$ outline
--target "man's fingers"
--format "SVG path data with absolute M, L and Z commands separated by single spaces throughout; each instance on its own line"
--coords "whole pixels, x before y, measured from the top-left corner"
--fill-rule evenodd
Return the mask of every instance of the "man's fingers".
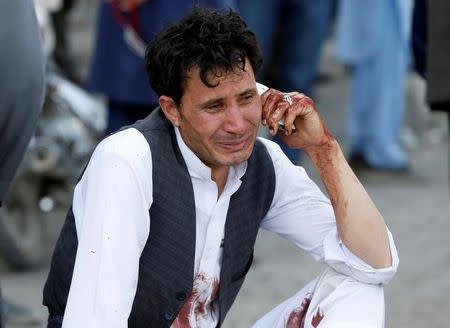
M 263 102 L 263 124 L 268 125 L 271 134 L 273 135 L 277 133 L 279 128 L 279 122 L 283 120 L 286 112 L 288 108 L 292 105 L 292 99 L 286 100 L 285 97 L 286 94 L 282 93 L 278 90 L 270 89 L 262 100 Z
M 294 123 L 297 117 L 309 114 L 314 108 L 314 104 L 311 98 L 308 97 L 303 94 L 297 92 L 283 93 L 274 89 L 269 89 L 263 94 L 261 98 L 263 110 L 262 111 L 262 123 L 269 126 L 270 133 L 274 135 L 278 132 L 279 124 L 280 120 L 284 120 L 284 128 L 287 135 L 292 134 Z M 287 100 L 285 96 L 289 96 Z
M 265 91 L 265 92 L 261 94 L 261 102 L 262 106 L 264 106 L 266 102 L 268 97 L 274 93 L 280 92 L 274 89 L 270 88 Z
M 264 93 L 261 100 L 262 102 L 262 116 L 263 124 L 269 124 L 268 120 L 271 116 L 272 112 L 275 111 L 279 102 L 282 101 L 283 94 L 280 92 L 274 89 L 270 89 Z
M 278 131 L 279 126 L 279 122 L 284 119 L 286 112 L 290 105 L 286 101 L 282 101 L 277 103 L 275 110 L 273 111 L 268 119 L 268 123 L 270 131 L 272 134 L 276 134 Z
M 295 109 L 291 110 L 288 110 L 285 115 L 284 120 L 285 129 L 286 133 L 285 134 L 289 135 L 293 133 L 293 128 L 294 122 L 298 115 L 297 110 Z
M 286 134 L 289 135 L 293 133 L 293 127 L 295 120 L 299 117 L 303 117 L 309 114 L 314 110 L 314 104 L 310 98 L 302 94 L 297 94 L 293 99 L 293 104 L 288 107 L 284 115 L 285 127 Z

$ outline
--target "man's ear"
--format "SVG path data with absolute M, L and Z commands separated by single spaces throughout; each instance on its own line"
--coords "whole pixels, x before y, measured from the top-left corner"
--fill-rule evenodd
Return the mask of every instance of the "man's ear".
M 179 110 L 174 100 L 170 97 L 163 95 L 159 97 L 159 102 L 160 106 L 166 117 L 175 127 L 179 127 L 180 121 L 180 117 Z

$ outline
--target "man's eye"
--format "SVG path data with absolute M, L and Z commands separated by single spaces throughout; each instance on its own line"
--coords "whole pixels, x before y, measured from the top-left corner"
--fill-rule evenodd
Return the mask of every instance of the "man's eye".
M 251 103 L 253 101 L 254 97 L 253 95 L 246 95 L 248 96 L 244 96 L 242 100 L 243 103 L 246 104 Z
M 221 109 L 222 107 L 222 105 L 218 103 L 216 104 L 212 104 L 206 107 L 208 111 L 217 111 Z

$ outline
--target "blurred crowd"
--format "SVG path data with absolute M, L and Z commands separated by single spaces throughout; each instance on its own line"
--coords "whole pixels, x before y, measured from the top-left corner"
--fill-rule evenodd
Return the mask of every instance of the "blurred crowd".
M 318 73 L 318 67 L 324 42 L 331 39 L 335 41 L 335 56 L 347 68 L 350 75 L 350 90 L 347 124 L 348 158 L 354 166 L 372 169 L 405 172 L 409 169 L 405 147 L 423 137 L 433 133 L 434 123 L 429 110 L 438 107 L 446 111 L 446 106 L 441 104 L 439 87 L 428 88 L 428 93 L 420 92 L 427 78 L 431 83 L 438 83 L 448 61 L 445 46 L 439 40 L 439 35 L 445 34 L 444 26 L 436 21 L 445 16 L 436 4 L 429 10 L 440 10 L 440 14 L 427 32 L 427 2 L 419 0 L 376 1 L 326 0 L 311 1 L 293 0 L 271 1 L 231 0 L 227 1 L 194 1 L 197 5 L 238 10 L 242 16 L 257 35 L 264 57 L 263 69 L 257 79 L 262 83 L 280 90 L 297 90 L 314 97 L 314 83 L 331 77 Z M 83 82 L 91 92 L 103 94 L 107 97 L 108 113 L 106 135 L 145 116 L 159 104 L 153 91 L 149 88 L 142 60 L 146 45 L 157 31 L 186 14 L 193 7 L 190 1 L 163 2 L 157 1 L 135 1 L 135 6 L 125 9 L 120 7 L 120 0 L 100 3 L 89 74 Z M 55 54 L 58 61 L 70 76 L 75 76 L 73 67 L 67 64 L 67 42 L 61 32 Z M 62 1 L 62 8 L 53 14 L 58 31 L 63 31 L 69 25 L 62 23 L 73 1 Z M 422 95 L 423 99 L 416 99 L 422 110 L 416 113 L 408 111 L 406 101 L 407 90 Z M 299 151 L 288 148 L 275 136 L 274 138 L 294 163 L 302 162 Z M 427 43 L 427 34 L 435 30 L 431 39 Z M 410 80 L 419 81 L 411 86 Z M 429 69 L 426 75 L 426 65 Z
M 193 5 L 237 10 L 255 33 L 260 43 L 264 59 L 263 69 L 256 80 L 270 87 L 285 91 L 299 91 L 313 97 L 315 85 L 333 77 L 320 72 L 319 67 L 323 45 L 328 40 L 333 40 L 336 58 L 345 66 L 350 78 L 350 90 L 347 120 L 348 160 L 354 168 L 407 173 L 410 169 L 406 148 L 409 140 L 430 137 L 437 128 L 430 110 L 450 112 L 450 3 L 445 0 L 377 0 L 196 0 L 174 0 L 98 1 L 98 15 L 94 25 L 95 35 L 88 75 L 80 77 L 79 68 L 74 63 L 70 39 L 70 18 L 82 0 L 36 0 L 48 11 L 53 26 L 56 46 L 51 54 L 52 62 L 63 75 L 91 93 L 104 95 L 108 111 L 104 136 L 145 117 L 158 105 L 157 95 L 149 88 L 143 59 L 146 45 L 161 28 L 180 19 L 192 9 Z M 22 306 L 4 303 L 6 322 L 34 320 Z M 302 155 L 298 150 L 289 149 L 275 136 L 276 141 L 293 163 L 301 163 Z M 422 110 L 416 114 L 407 110 L 406 96 L 413 80 L 413 98 Z M 7 46 L 1 31 L 7 22 L 4 17 L 13 14 L 0 7 L 0 40 L 3 47 Z M 0 116 L 4 117 L 3 87 L 8 83 L 1 79 L 0 84 Z M 0 56 L 0 65 L 12 65 Z M 6 131 L 0 129 L 0 142 L 6 139 L 2 137 Z M 7 8 L 7 0 L 1 0 L 0 6 Z
M 92 92 L 106 95 L 108 108 L 106 135 L 145 116 L 159 104 L 155 94 L 149 87 L 143 66 L 144 47 L 162 27 L 179 19 L 192 8 L 192 4 L 238 10 L 257 36 L 264 56 L 264 67 L 258 78 L 260 82 L 277 89 L 290 91 L 297 90 L 314 97 L 314 83 L 328 77 L 317 73 L 324 41 L 331 38 L 335 39 L 335 54 L 337 59 L 348 68 L 350 79 L 349 113 L 347 121 L 348 157 L 352 164 L 376 170 L 407 171 L 409 167 L 402 136 L 406 123 L 415 137 L 426 135 L 434 127 L 428 107 L 447 110 L 440 99 L 440 87 L 428 88 L 428 105 L 425 99 L 416 99 L 424 108 L 420 114 L 407 112 L 405 103 L 408 78 L 413 75 L 415 80 L 439 83 L 442 75 L 441 61 L 444 69 L 448 62 L 448 55 L 438 37 L 444 33 L 442 24 L 435 22 L 445 15 L 439 14 L 427 33 L 427 2 L 419 0 L 376 1 L 328 0 L 308 1 L 304 0 L 260 1 L 253 0 L 205 1 L 141 1 L 132 1 L 133 5 L 126 8 L 121 5 L 122 1 L 103 1 L 99 5 L 95 40 L 89 74 L 82 83 Z M 76 79 L 76 68 L 70 66 L 70 53 L 67 42 L 67 18 L 75 0 L 61 0 L 58 5 L 52 4 L 52 19 L 55 25 L 57 47 L 54 56 L 57 64 L 71 77 Z M 300 163 L 300 151 L 289 149 L 275 136 L 276 140 L 293 163 Z M 427 52 L 427 34 L 433 31 L 430 46 Z M 439 5 L 433 4 L 431 10 L 439 10 Z M 427 57 L 427 53 L 436 57 L 435 61 Z M 59 1 L 46 0 L 51 4 Z

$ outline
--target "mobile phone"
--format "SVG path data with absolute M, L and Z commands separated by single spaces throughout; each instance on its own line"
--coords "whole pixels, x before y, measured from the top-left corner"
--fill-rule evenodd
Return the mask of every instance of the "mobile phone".
M 261 95 L 269 89 L 268 87 L 260 83 L 256 83 L 257 90 L 259 95 Z M 285 127 L 284 118 L 283 118 L 278 122 L 279 126 L 278 128 L 283 131 L 285 131 Z M 292 128 L 293 133 L 296 129 L 295 125 L 293 123 Z

